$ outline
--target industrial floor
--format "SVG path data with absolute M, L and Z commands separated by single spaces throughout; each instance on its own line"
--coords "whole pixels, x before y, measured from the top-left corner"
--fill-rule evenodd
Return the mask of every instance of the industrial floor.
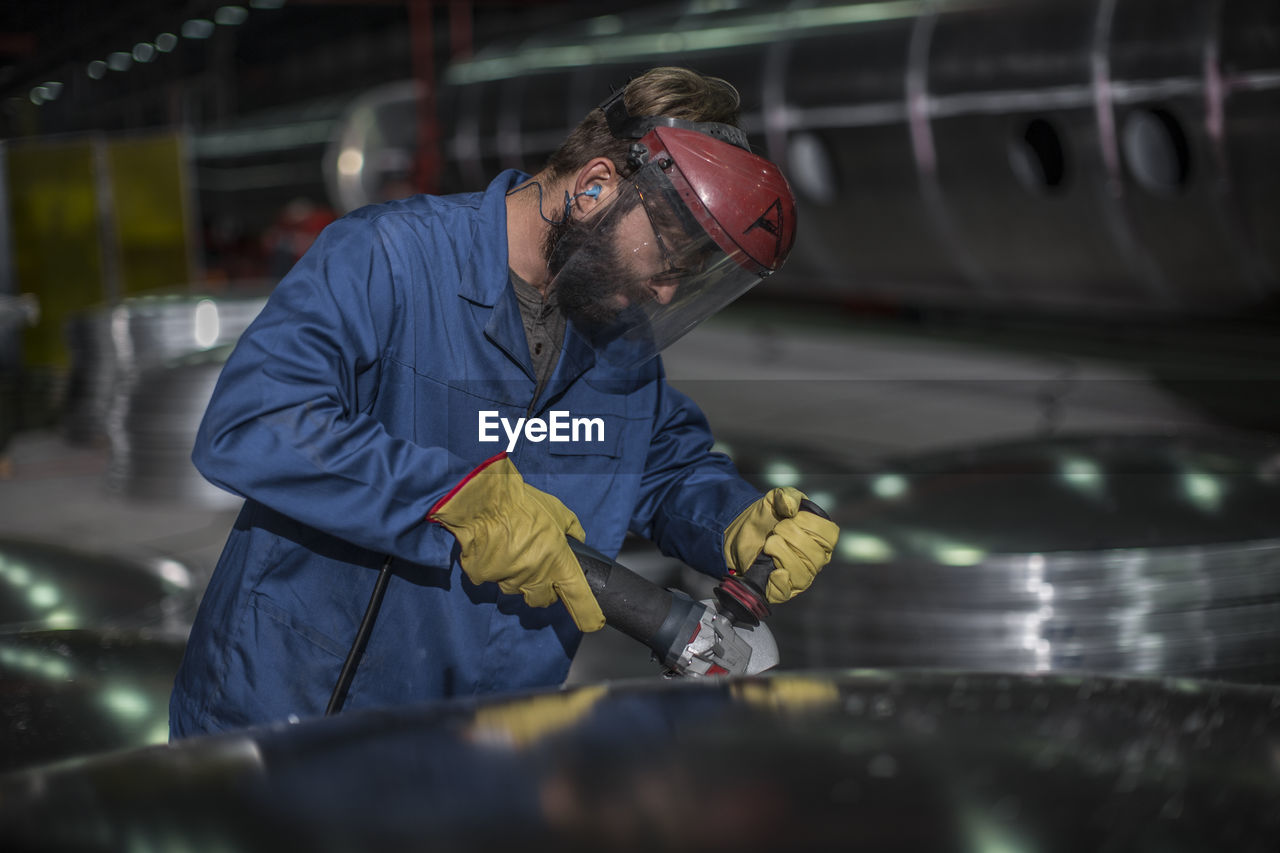
M 1280 372 L 1280 344 L 1265 326 L 1202 328 L 1192 335 L 1178 328 L 1112 329 L 1091 325 L 1042 327 L 1034 323 L 1004 326 L 866 319 L 854 321 L 829 310 L 784 310 L 751 304 L 716 318 L 669 350 L 666 360 L 670 380 L 700 403 L 724 443 L 803 448 L 811 464 L 873 467 L 878 460 L 923 451 L 1066 432 L 1139 432 L 1211 427 L 1280 432 L 1275 389 Z M 0 480 L 0 536 L 53 542 L 93 552 L 170 557 L 185 564 L 201 582 L 211 573 L 237 509 L 233 500 L 191 503 L 127 500 L 107 489 L 110 449 L 72 446 L 52 431 L 18 433 L 11 444 L 9 477 Z M 570 681 L 657 674 L 645 651 L 619 635 L 606 631 L 586 639 Z M 636 552 L 635 559 L 668 573 L 659 557 Z

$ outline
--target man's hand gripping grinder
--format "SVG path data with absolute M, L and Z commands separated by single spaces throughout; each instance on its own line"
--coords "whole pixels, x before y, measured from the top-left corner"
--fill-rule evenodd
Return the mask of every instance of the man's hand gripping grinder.
M 649 647 L 670 676 L 751 675 L 775 667 L 779 661 L 776 643 L 761 619 L 770 613 L 765 592 L 774 564 L 763 552 L 741 577 L 727 577 L 715 590 L 716 599 L 697 602 L 682 593 L 666 590 L 586 545 L 567 537 L 605 616 L 607 624 Z M 326 708 L 326 716 L 340 712 L 378 612 L 390 575 L 390 556 L 384 562 L 363 619 Z M 824 518 L 830 518 L 817 504 L 805 498 L 799 508 Z
M 771 612 L 765 594 L 770 573 L 775 569 L 771 558 L 762 553 L 741 577 L 727 577 L 715 590 L 715 600 L 695 601 L 682 593 L 665 590 L 594 549 L 570 538 L 569 542 L 604 613 L 607 624 L 647 646 L 670 675 L 697 676 L 755 674 L 776 666 L 780 658 L 771 631 L 760 621 Z M 799 508 L 826 519 L 828 514 L 807 498 Z

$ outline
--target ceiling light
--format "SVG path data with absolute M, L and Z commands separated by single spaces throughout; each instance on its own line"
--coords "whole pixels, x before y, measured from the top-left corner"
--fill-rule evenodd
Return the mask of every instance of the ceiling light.
M 207 39 L 213 34 L 215 26 L 212 21 L 205 19 L 200 18 L 187 20 L 181 27 L 181 35 L 186 38 L 191 39 Z
M 217 24 L 227 26 L 234 26 L 243 23 L 248 16 L 248 10 L 241 6 L 232 5 L 221 7 L 216 11 L 214 20 Z

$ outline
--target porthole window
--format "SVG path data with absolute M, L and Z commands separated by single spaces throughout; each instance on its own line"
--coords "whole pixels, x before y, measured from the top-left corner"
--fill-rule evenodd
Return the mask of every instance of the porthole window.
M 1166 109 L 1134 109 L 1124 118 L 1121 129 L 1121 143 L 1125 164 L 1129 174 L 1140 187 L 1156 196 L 1169 197 L 1179 194 L 1188 184 L 1191 172 L 1190 149 L 1186 134 L 1176 116 Z
M 1028 190 L 1035 193 L 1053 193 L 1064 189 L 1068 174 L 1068 167 L 1066 153 L 1058 130 L 1049 120 L 1037 117 L 1030 120 L 1011 141 L 1009 149 L 1010 165 L 1018 181 Z

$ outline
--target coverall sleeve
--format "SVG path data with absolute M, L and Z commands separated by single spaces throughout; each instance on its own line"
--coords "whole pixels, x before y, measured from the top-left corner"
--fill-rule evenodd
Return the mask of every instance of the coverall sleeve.
M 371 415 L 384 353 L 410 313 L 375 222 L 349 216 L 329 226 L 272 294 L 261 314 L 242 336 L 222 372 L 198 432 L 192 458 L 199 471 L 213 483 L 313 527 L 363 547 L 420 562 L 430 526 L 424 520 L 429 506 L 465 474 L 465 463 L 441 447 L 424 447 L 393 436 Z
M 658 378 L 658 400 L 653 432 L 641 481 L 640 497 L 632 521 L 631 530 L 654 541 L 662 551 L 707 574 L 721 578 L 727 571 L 722 548 L 725 528 L 751 503 L 763 495 L 741 477 L 727 455 L 712 451 L 713 439 L 709 424 L 698 406 L 687 396 L 667 385 L 664 376 Z

